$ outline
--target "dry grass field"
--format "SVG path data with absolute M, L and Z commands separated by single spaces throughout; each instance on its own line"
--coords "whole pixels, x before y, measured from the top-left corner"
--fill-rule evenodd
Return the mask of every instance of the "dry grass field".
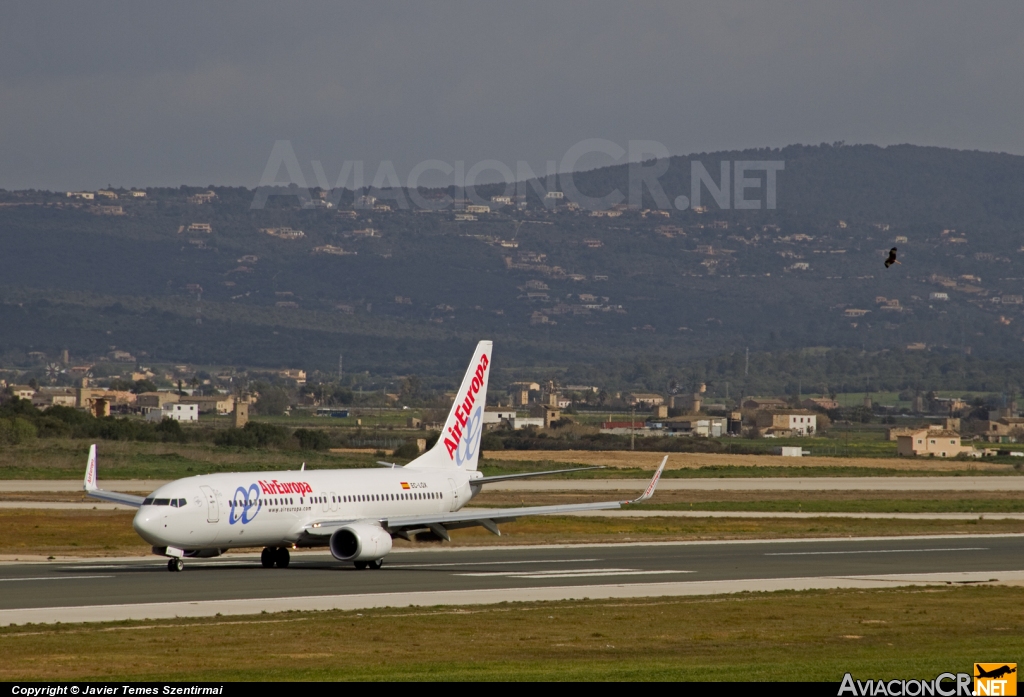
M 451 531 L 452 543 L 394 541 L 397 549 L 428 545 L 460 546 L 607 543 L 646 541 L 753 539 L 823 537 L 884 536 L 926 534 L 1024 533 L 1024 520 L 918 520 L 818 518 L 796 519 L 750 518 L 605 518 L 544 516 L 501 525 L 502 537 L 496 537 L 479 528 Z M 128 556 L 150 554 L 150 549 L 131 528 L 132 511 L 76 511 L 17 509 L 0 509 L 0 528 L 6 533 L 0 537 L 0 560 L 77 557 Z
M 970 672 L 974 661 L 1016 661 L 1020 658 L 1024 616 L 1019 610 L 1024 588 L 992 586 L 756 593 L 704 597 L 504 604 L 487 606 L 289 613 L 226 619 L 219 618 L 78 625 L 17 626 L 0 629 L 0 680 L 167 680 L 222 681 L 241 680 L 433 680 L 618 680 L 839 681 L 847 670 L 862 680 L 882 678 L 931 679 L 943 672 Z
M 959 472 L 983 473 L 988 472 L 1013 472 L 1012 465 L 976 461 L 900 458 L 868 458 L 804 457 L 798 458 L 751 454 L 691 453 L 670 453 L 666 470 L 691 469 L 705 467 L 786 468 L 833 468 L 846 465 L 869 469 L 904 470 L 908 472 L 923 471 L 949 474 Z M 487 451 L 484 456 L 486 460 L 498 463 L 509 462 L 546 462 L 570 465 L 597 465 L 611 468 L 634 469 L 654 471 L 665 453 L 628 451 L 510 450 L 506 451 Z

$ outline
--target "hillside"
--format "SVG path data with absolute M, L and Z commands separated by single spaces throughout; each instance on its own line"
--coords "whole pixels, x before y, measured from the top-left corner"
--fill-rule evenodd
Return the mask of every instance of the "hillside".
M 25 365 L 30 350 L 53 356 L 65 348 L 81 358 L 106 355 L 115 346 L 145 360 L 332 369 L 343 352 L 348 370 L 387 374 L 443 375 L 457 372 L 477 338 L 494 338 L 505 370 L 532 365 L 583 376 L 592 365 L 645 364 L 655 373 L 712 356 L 816 347 L 852 348 L 1004 360 L 1018 356 L 1024 336 L 1024 238 L 1024 157 L 923 147 L 822 146 L 673 157 L 661 181 L 670 198 L 690 191 L 690 159 L 699 159 L 717 176 L 718 160 L 783 160 L 776 210 L 671 210 L 667 215 L 625 209 L 618 217 L 593 217 L 585 210 L 545 209 L 528 186 L 525 211 L 502 205 L 469 221 L 456 221 L 454 212 L 352 210 L 353 193 L 345 191 L 336 208 L 301 208 L 296 197 L 274 197 L 264 210 L 249 210 L 253 190 L 214 187 L 211 202 L 188 200 L 205 189 L 150 189 L 139 199 L 119 190 L 117 200 L 78 200 L 59 192 L 0 192 L 0 359 Z M 629 188 L 626 167 L 612 167 L 576 174 L 576 186 L 591 196 Z M 885 251 L 898 245 L 902 265 L 883 269 Z M 485 197 L 502 192 L 496 187 L 480 187 Z

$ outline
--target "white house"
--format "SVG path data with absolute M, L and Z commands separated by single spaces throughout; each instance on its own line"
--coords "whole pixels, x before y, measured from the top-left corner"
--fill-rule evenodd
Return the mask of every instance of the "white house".
M 817 431 L 816 414 L 806 411 L 793 411 L 795 412 L 777 413 L 771 415 L 772 419 L 771 432 L 778 431 L 791 431 L 793 436 L 807 436 L 812 435 Z
M 198 409 L 199 405 L 195 404 L 166 403 L 160 408 L 151 408 L 146 414 L 146 421 L 161 421 L 166 418 L 181 422 L 197 422 L 199 413 Z
M 504 422 L 513 423 L 516 418 L 516 411 L 512 408 L 501 408 L 493 409 L 489 407 L 483 412 L 483 424 L 484 428 L 495 428 L 500 426 Z

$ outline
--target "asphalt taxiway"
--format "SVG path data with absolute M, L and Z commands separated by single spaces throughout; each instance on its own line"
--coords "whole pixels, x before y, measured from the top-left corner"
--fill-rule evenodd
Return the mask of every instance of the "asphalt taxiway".
M 233 555 L 211 560 L 188 560 L 183 573 L 169 573 L 162 558 L 0 563 L 0 625 L 200 616 L 258 614 L 264 611 L 350 609 L 390 606 L 464 605 L 507 601 L 695 595 L 749 591 L 845 587 L 862 588 L 941 583 L 1024 582 L 1024 535 L 991 535 L 768 541 L 704 542 L 469 548 L 451 549 L 440 547 L 397 551 L 387 557 L 381 570 L 358 570 L 321 552 L 297 552 L 288 569 L 263 569 L 255 555 Z

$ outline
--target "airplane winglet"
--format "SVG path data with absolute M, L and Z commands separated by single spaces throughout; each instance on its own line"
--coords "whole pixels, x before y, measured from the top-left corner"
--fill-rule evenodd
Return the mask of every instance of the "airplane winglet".
M 651 498 L 656 490 L 659 481 L 667 462 L 668 456 L 666 455 L 650 481 L 649 485 L 641 496 L 631 501 L 623 502 L 626 504 L 633 504 L 642 502 Z
M 83 483 L 83 489 L 88 492 L 97 490 L 97 451 L 96 444 L 92 444 L 90 447 L 86 470 Z

